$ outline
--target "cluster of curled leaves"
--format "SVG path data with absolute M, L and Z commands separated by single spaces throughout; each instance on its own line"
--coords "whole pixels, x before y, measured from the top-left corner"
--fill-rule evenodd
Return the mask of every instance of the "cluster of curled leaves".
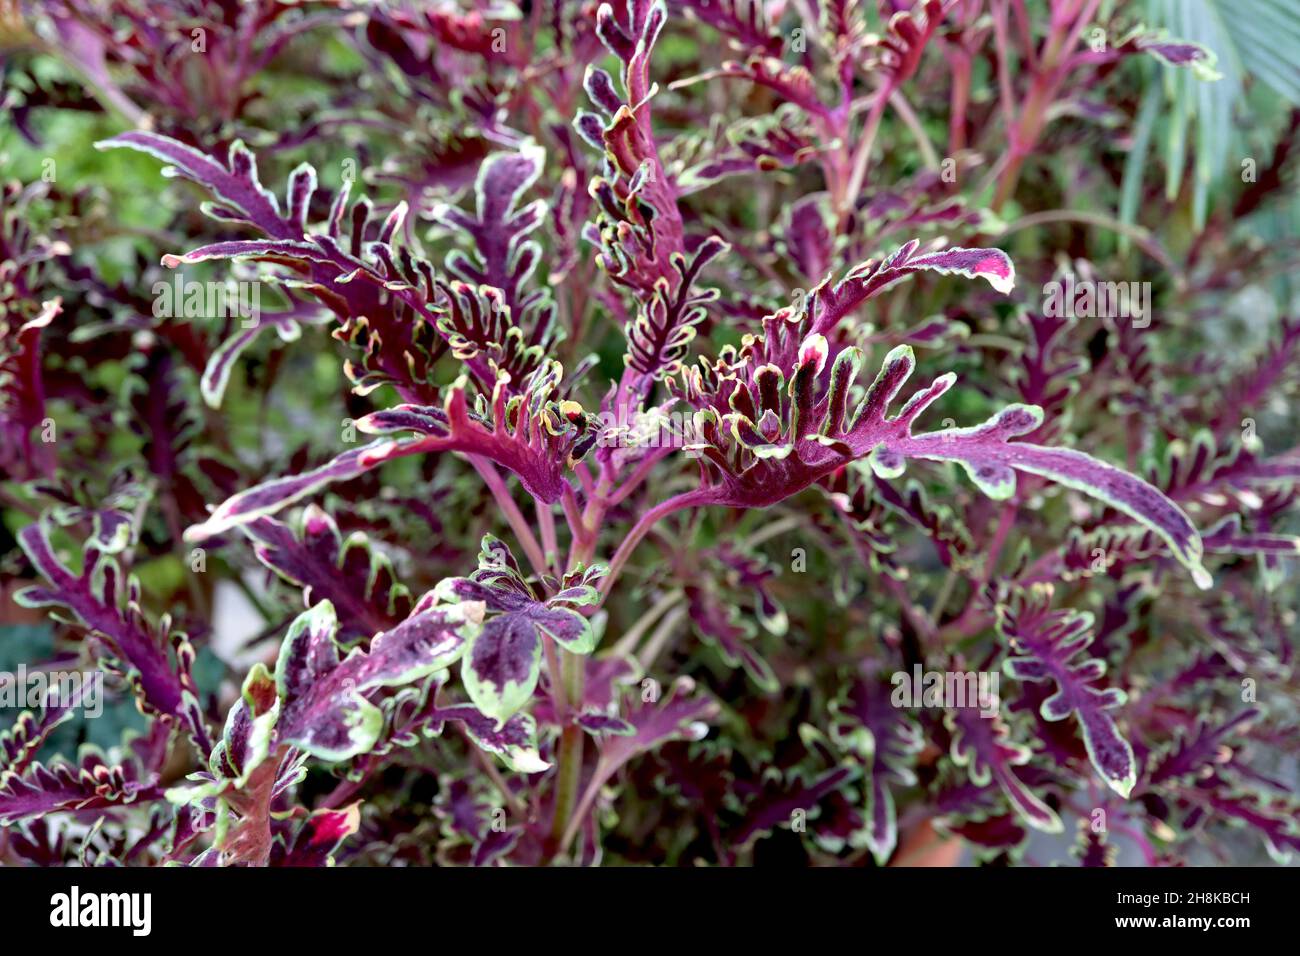
M 1177 864 L 1285 859 L 1300 847 L 1295 653 L 1300 459 L 1290 401 L 1300 380 L 1300 321 L 1286 317 L 1297 260 L 1292 187 L 1300 116 L 1252 78 L 1235 120 L 1252 131 L 1251 175 L 1214 182 L 1209 208 L 1187 212 L 1202 142 L 1148 150 L 1158 99 L 1173 82 L 1216 83 L 1215 50 L 1143 23 L 1141 3 L 986 0 L 522 0 L 356 3 L 345 0 L 22 0 L 1 4 L 0 389 L 0 669 L 102 673 L 105 711 L 92 719 L 82 692 L 0 704 L 0 863 L 23 865 L 642 865 Z M 1049 307 L 1040 289 L 1066 281 L 1149 283 L 1151 307 L 1139 314 Z M 994 674 L 995 699 L 899 700 L 902 676 Z M 1127 168 L 1139 152 L 1165 175 Z

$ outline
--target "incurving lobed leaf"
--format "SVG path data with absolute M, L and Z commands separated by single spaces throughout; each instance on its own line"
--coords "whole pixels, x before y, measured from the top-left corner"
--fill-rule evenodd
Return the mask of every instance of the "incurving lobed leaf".
M 483 605 L 489 615 L 467 649 L 461 677 L 473 703 L 487 715 L 503 722 L 529 700 L 539 679 L 544 641 L 552 641 L 574 654 L 587 654 L 593 649 L 595 638 L 590 622 L 579 610 L 597 600 L 594 584 L 604 572 L 604 568 L 577 569 L 556 584 L 555 593 L 541 598 L 527 582 L 508 547 L 490 535 L 482 540 L 478 569 L 468 578 L 450 578 L 439 583 L 438 596 L 448 601 Z
M 888 410 L 916 366 L 911 347 L 901 345 L 887 355 L 874 382 L 860 399 L 851 390 L 862 360 L 856 347 L 842 348 L 833 359 L 828 377 L 822 374 L 831 357 L 828 340 L 816 331 L 796 346 L 807 317 L 784 311 L 764 320 L 764 335 L 684 373 L 679 386 L 683 398 L 697 409 L 694 426 L 698 439 L 688 447 L 702 457 L 703 483 L 689 503 L 749 507 L 772 505 L 854 461 L 865 459 L 876 475 L 889 480 L 903 474 L 908 458 L 958 462 L 981 491 L 998 500 L 1015 495 L 1017 471 L 1038 475 L 1097 498 L 1151 528 L 1191 572 L 1198 586 L 1208 587 L 1211 581 L 1201 565 L 1203 546 L 1194 526 L 1174 502 L 1146 482 L 1081 452 L 1010 441 L 1038 429 L 1044 419 L 1040 408 L 1013 404 L 979 426 L 913 434 L 913 422 L 956 382 L 951 372 L 910 397 L 894 417 Z M 954 261 L 967 261 L 964 251 Z
M 1046 721 L 1060 721 L 1072 715 L 1077 717 L 1091 762 L 1106 783 L 1122 796 L 1127 797 L 1137 780 L 1137 765 L 1133 751 L 1109 712 L 1123 705 L 1128 697 L 1121 689 L 1094 686 L 1106 673 L 1106 662 L 1098 658 L 1077 659 L 1092 642 L 1092 615 L 1072 610 L 1050 610 L 1054 590 L 1048 584 L 998 607 L 998 628 L 1016 655 L 1003 663 L 1007 676 L 1019 680 L 1055 682 L 1056 692 L 1044 701 L 1039 713 Z
M 85 569 L 78 577 L 62 564 L 55 553 L 48 526 L 43 520 L 20 531 L 19 541 L 30 560 L 50 586 L 32 586 L 17 596 L 24 606 L 65 608 L 73 614 L 75 621 L 106 639 L 119 667 L 131 681 L 142 710 L 181 722 L 200 749 L 206 749 L 207 730 L 191 672 L 195 651 L 183 633 L 170 633 L 170 619 L 165 617 L 156 628 L 147 621 L 140 607 L 140 585 L 135 577 L 127 579 L 125 609 L 120 606 L 120 569 L 112 557 L 91 546 L 85 553 Z

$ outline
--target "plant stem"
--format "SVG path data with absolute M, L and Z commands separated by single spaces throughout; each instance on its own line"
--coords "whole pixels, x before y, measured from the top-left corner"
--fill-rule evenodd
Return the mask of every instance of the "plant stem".
M 548 635 L 543 635 L 543 649 L 553 705 L 557 718 L 562 720 L 568 714 L 568 703 L 563 686 L 559 658 L 560 650 L 553 639 Z
M 552 836 L 557 841 L 555 853 L 560 854 L 567 844 L 564 838 L 576 810 L 574 805 L 581 784 L 584 756 L 585 732 L 574 722 L 567 722 L 562 731 L 558 753 L 556 794 L 552 824 Z M 580 711 L 583 691 L 584 657 L 561 650 L 561 672 L 571 711 Z
M 1002 231 L 1001 236 L 1034 226 L 1060 222 L 1079 223 L 1109 230 L 1129 238 L 1150 257 L 1161 263 L 1171 274 L 1180 289 L 1185 285 L 1185 281 L 1173 260 L 1145 228 L 1100 213 L 1071 210 L 1046 210 L 1021 217 L 1012 222 Z
M 575 723 L 567 722 L 563 727 L 557 755 L 558 766 L 552 830 L 556 856 L 565 849 L 580 825 L 579 808 L 574 807 L 582 781 L 585 738 L 584 730 Z M 607 506 L 609 483 L 603 479 L 581 514 L 577 514 L 576 504 L 566 496 L 566 514 L 573 537 L 569 555 L 569 565 L 589 563 L 594 553 Z M 669 498 L 644 514 L 618 548 L 611 561 L 610 570 L 599 586 L 602 599 L 607 596 L 614 581 L 640 541 L 659 519 L 671 513 L 704 502 L 704 496 L 698 489 Z M 580 712 L 582 706 L 585 674 L 585 658 L 559 648 L 559 667 L 570 715 Z
M 854 151 L 852 169 L 845 192 L 841 199 L 841 207 L 838 211 L 841 229 L 852 211 L 864 183 L 874 141 L 886 106 L 892 92 L 892 85 L 888 81 L 878 91 L 858 144 Z
M 678 625 L 687 614 L 687 609 L 682 606 L 676 606 L 662 620 L 638 655 L 638 659 L 643 671 L 648 670 L 662 649 L 675 634 Z
M 541 574 L 547 573 L 547 565 L 544 554 L 523 514 L 511 496 L 504 482 L 490 461 L 477 455 L 467 455 L 468 460 L 479 473 L 511 527 L 536 573 Z
M 559 567 L 560 558 L 554 516 L 551 506 L 539 500 L 534 497 L 535 509 L 541 534 L 546 566 L 558 574 L 562 574 L 566 569 Z
M 949 59 L 952 78 L 950 97 L 950 109 L 948 153 L 950 157 L 966 148 L 966 139 L 967 116 L 972 68 L 970 55 L 964 49 L 951 52 Z
M 935 148 L 924 128 L 901 90 L 896 89 L 889 95 L 889 102 L 912 134 L 927 169 L 936 170 L 940 169 L 940 162 Z
M 559 838 L 556 851 L 557 855 L 564 853 L 575 838 L 583 820 L 593 804 L 606 777 L 598 760 L 597 765 L 588 784 L 571 817 Z
M 616 505 L 629 496 L 643 481 L 660 461 L 677 449 L 666 447 L 654 451 L 647 455 L 628 479 L 622 483 L 614 493 L 608 498 L 608 506 Z
M 959 576 L 955 569 L 949 568 L 931 609 L 930 616 L 933 626 L 937 628 L 946 605 L 950 598 Z
M 186 549 L 182 533 L 179 509 L 171 492 L 167 491 L 162 495 L 161 508 L 174 551 L 183 568 L 188 572 L 184 574 L 187 589 L 192 603 L 199 616 L 205 620 L 211 619 L 212 613 L 211 603 L 192 568 L 186 560 Z M 264 622 L 271 620 L 260 602 L 254 601 L 254 607 L 262 616 Z M 250 590 L 240 576 L 240 582 L 244 587 L 247 594 Z
M 1047 123 L 1047 113 L 1070 69 L 1069 55 L 1077 43 L 1084 28 L 1095 12 L 1100 0 L 1083 0 L 1071 11 L 1059 18 L 1053 13 L 1051 31 L 1046 39 L 1039 62 L 1031 65 L 1033 77 L 1018 123 L 1012 125 L 1010 113 L 1010 76 L 1006 55 L 1007 7 L 1005 3 L 994 4 L 994 20 L 999 62 L 999 77 L 1004 111 L 1010 138 L 1007 156 L 991 207 L 996 213 L 1014 192 L 1024 162 L 1039 140 Z
M 895 598 L 908 622 L 921 640 L 922 646 L 929 650 L 933 650 L 935 632 L 928 615 L 914 604 L 905 586 L 896 579 L 887 574 L 881 574 L 886 587 Z
M 556 845 L 552 855 L 559 855 L 567 844 L 563 839 L 575 809 L 574 805 L 581 785 L 584 757 L 585 733 L 573 718 L 582 710 L 585 676 L 585 657 L 556 647 L 558 654 L 558 683 L 562 686 L 566 707 L 558 715 L 563 725 L 557 753 L 556 790 L 551 835 Z M 606 483 L 602 481 L 584 510 L 580 514 L 571 494 L 565 497 L 565 509 L 572 536 L 568 560 L 569 566 L 590 564 L 599 536 L 599 530 L 605 511 L 602 494 L 607 493 Z M 548 658 L 548 667 L 555 668 L 554 658 Z
M 642 637 L 662 614 L 683 598 L 683 592 L 679 587 L 667 592 L 632 625 L 619 640 L 611 651 L 616 657 L 634 652 Z
M 752 534 L 741 543 L 742 550 L 752 549 L 763 543 L 788 531 L 798 529 L 805 523 L 800 517 L 791 515 L 770 523 Z
M 988 551 L 981 581 L 985 584 L 992 580 L 1002 549 L 1008 535 L 1014 525 L 1018 510 L 1017 506 L 1013 503 L 1007 503 L 1002 507 L 999 517 L 999 521 Z
M 527 811 L 516 796 L 509 788 L 493 762 L 493 757 L 482 751 L 466 731 L 464 735 L 470 751 L 497 789 L 510 812 L 521 820 L 525 820 L 527 816 Z
M 607 596 L 612 585 L 637 546 L 642 539 L 660 519 L 676 511 L 704 503 L 706 499 L 705 494 L 698 489 L 677 495 L 662 502 L 658 505 L 644 513 L 617 549 L 611 561 L 609 572 L 601 582 L 599 587 L 602 597 Z
M 1016 128 L 1014 112 L 1012 104 L 1014 99 L 1011 86 L 1007 31 L 1007 7 L 1005 2 L 994 2 L 992 9 L 992 19 L 994 30 L 999 98 L 999 104 L 1004 124 L 1014 147 Z

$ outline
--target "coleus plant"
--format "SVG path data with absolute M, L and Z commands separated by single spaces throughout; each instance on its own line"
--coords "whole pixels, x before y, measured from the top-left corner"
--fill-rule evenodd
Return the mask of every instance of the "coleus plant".
M 1212 219 L 1193 244 L 1113 220 L 1089 206 L 1119 188 L 1118 161 L 1085 172 L 1043 150 L 1121 154 L 1148 66 L 1214 78 L 1214 53 L 1084 0 L 818 3 L 556 2 L 543 5 L 224 4 L 218 6 L 50 3 L 29 35 L 61 37 L 107 116 L 83 98 L 107 191 L 141 153 L 182 186 L 122 278 L 85 228 L 83 196 L 7 188 L 0 273 L 0 468 L 11 548 L 2 613 L 53 623 L 48 669 L 95 669 L 140 712 L 118 741 L 66 749 L 81 700 L 46 699 L 0 736 L 0 861 L 195 865 L 741 863 L 912 864 L 916 834 L 934 832 L 974 860 L 1177 863 L 1287 855 L 1300 846 L 1300 815 L 1276 759 L 1295 747 L 1293 535 L 1300 453 L 1268 418 L 1294 389 L 1300 334 L 1286 319 L 1241 370 L 1209 362 L 1186 343 L 1250 270 L 1284 269 L 1293 245 L 1268 249 Z M 1035 292 L 1065 275 L 1147 277 L 1158 268 L 1155 316 L 1056 314 Z M 161 314 L 140 291 L 179 274 L 200 286 L 254 283 L 273 306 L 233 319 L 198 306 Z M 325 44 L 327 119 L 277 127 L 267 111 L 313 43 Z M 1297 122 L 1278 131 L 1268 174 L 1223 194 L 1252 210 L 1284 188 Z M 991 695 L 899 699 L 914 674 L 997 679 Z M 72 107 L 35 82 L 6 105 L 38 148 L 43 114 Z M 232 637 L 223 610 L 236 593 L 255 610 L 252 633 Z M 211 54 L 176 33 L 198 14 L 211 19 Z M 83 473 L 94 455 L 117 464 L 116 479 Z

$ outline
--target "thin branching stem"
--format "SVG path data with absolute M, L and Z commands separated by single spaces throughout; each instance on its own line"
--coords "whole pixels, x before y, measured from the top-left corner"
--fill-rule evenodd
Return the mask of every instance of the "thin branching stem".
M 536 573 L 541 574 L 547 573 L 547 563 L 541 547 L 522 512 L 511 496 L 508 489 L 493 464 L 485 458 L 475 455 L 466 456 L 479 474 L 506 518 Z

